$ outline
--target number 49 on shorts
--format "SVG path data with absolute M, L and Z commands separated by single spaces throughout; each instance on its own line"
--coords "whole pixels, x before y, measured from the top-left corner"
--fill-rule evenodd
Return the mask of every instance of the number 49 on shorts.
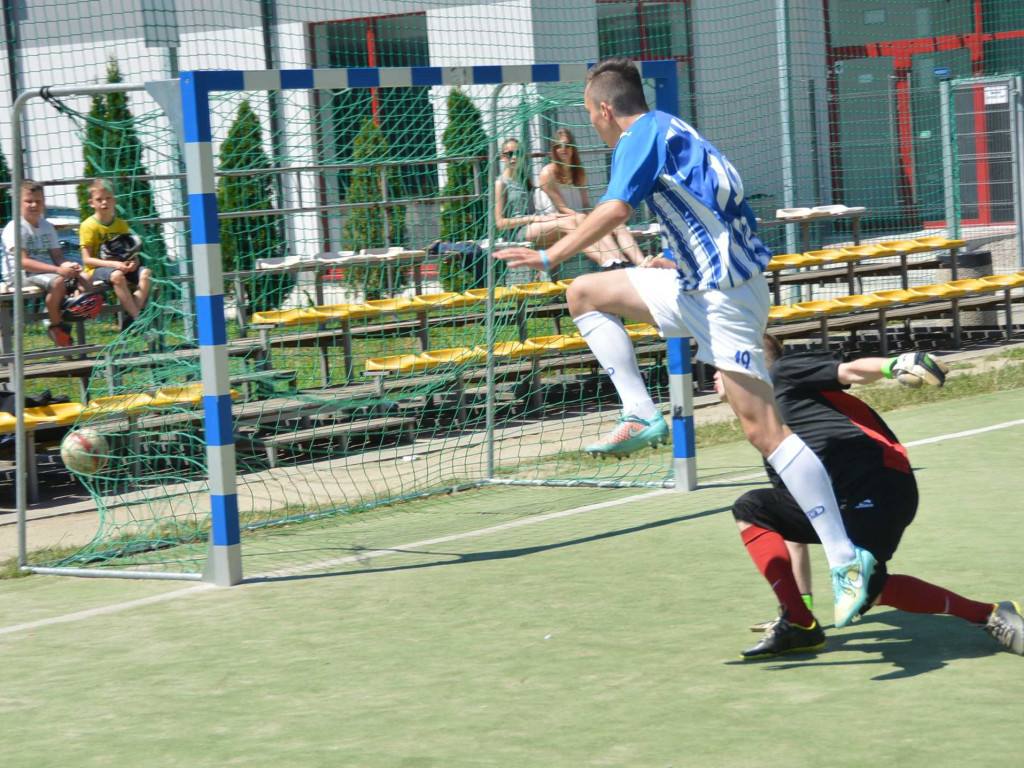
M 751 360 L 751 354 L 749 350 L 737 350 L 734 358 L 736 363 L 743 366 L 745 369 L 749 369 Z

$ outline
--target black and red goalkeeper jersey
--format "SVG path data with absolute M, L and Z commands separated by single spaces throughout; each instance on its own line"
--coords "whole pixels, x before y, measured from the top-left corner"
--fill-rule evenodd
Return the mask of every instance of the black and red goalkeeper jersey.
M 837 378 L 841 357 L 831 353 L 807 353 L 782 356 L 770 369 L 777 403 L 784 421 L 819 456 L 829 473 L 838 497 L 856 496 L 858 486 L 865 478 L 887 469 L 909 474 L 911 469 L 906 450 L 879 415 L 863 402 L 844 391 L 847 387 L 841 384 Z M 768 465 L 769 476 L 776 487 L 784 487 L 776 474 Z

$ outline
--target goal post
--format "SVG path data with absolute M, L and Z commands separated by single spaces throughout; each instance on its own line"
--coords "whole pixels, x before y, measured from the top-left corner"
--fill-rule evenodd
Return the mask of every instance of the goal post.
M 470 86 L 583 81 L 590 63 L 555 64 L 532 65 L 232 71 L 188 71 L 181 74 L 182 110 L 195 282 L 196 309 L 200 344 L 211 505 L 211 547 L 204 578 L 220 585 L 237 584 L 242 578 L 241 551 L 226 330 L 209 99 L 212 92 L 308 89 L 355 89 L 424 86 Z M 672 408 L 673 460 L 677 490 L 689 490 L 695 487 L 695 464 L 689 364 L 689 339 L 668 339 Z M 678 87 L 675 61 L 640 61 L 641 76 L 654 82 L 656 108 L 674 113 L 678 110 Z M 488 292 L 493 297 L 493 268 Z

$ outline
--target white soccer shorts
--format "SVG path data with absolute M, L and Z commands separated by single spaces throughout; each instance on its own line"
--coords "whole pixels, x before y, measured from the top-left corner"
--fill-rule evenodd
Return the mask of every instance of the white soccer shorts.
M 763 340 L 771 304 L 767 281 L 761 273 L 739 286 L 723 290 L 681 291 L 678 280 L 666 274 L 667 270 L 652 268 L 632 268 L 624 270 L 649 310 L 664 337 L 693 337 L 697 343 L 697 359 L 719 369 L 745 373 L 771 383 L 765 362 Z

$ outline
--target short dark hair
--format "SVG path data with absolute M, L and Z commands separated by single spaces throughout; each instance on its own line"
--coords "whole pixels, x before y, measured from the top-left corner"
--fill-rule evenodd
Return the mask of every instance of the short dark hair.
M 591 101 L 595 104 L 606 103 L 610 105 L 615 113 L 620 116 L 629 116 L 650 111 L 644 95 L 643 83 L 638 69 L 633 61 L 627 57 L 617 56 L 602 60 L 588 71 L 586 82 L 590 93 Z
M 770 368 L 778 359 L 785 355 L 785 349 L 783 343 L 775 336 L 767 333 L 763 335 L 763 343 L 765 351 L 766 367 Z
M 40 193 L 45 195 L 43 184 L 30 179 L 22 179 L 20 187 L 20 191 L 22 194 L 27 193 Z

